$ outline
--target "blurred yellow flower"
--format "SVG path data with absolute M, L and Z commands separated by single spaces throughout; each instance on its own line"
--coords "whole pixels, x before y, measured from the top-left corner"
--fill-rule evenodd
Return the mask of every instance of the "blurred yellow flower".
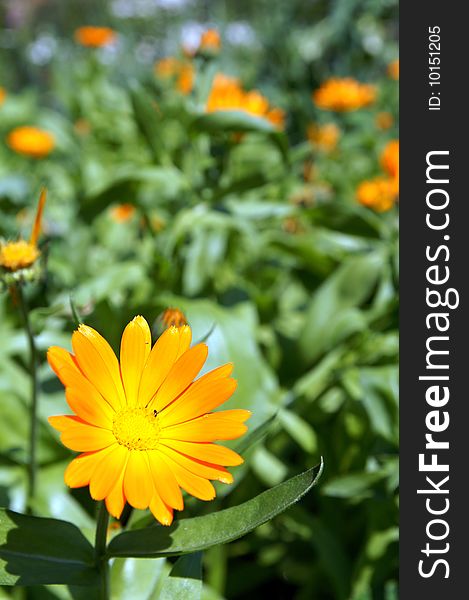
M 206 361 L 208 350 L 206 344 L 198 344 L 190 348 L 192 334 L 189 326 L 167 328 L 151 348 L 151 331 L 145 319 L 138 315 L 126 327 L 122 336 L 119 362 L 109 344 L 97 331 L 83 324 L 72 334 L 73 355 L 58 346 L 48 350 L 48 362 L 66 388 L 66 399 L 74 415 L 49 417 L 50 424 L 61 433 L 61 441 L 67 448 L 82 453 L 70 463 L 65 472 L 65 483 L 74 489 L 89 485 L 91 496 L 98 501 L 104 499 L 109 513 L 119 519 L 126 502 L 138 509 L 149 509 L 162 525 L 170 525 L 173 519 L 173 509 L 183 510 L 182 489 L 201 500 L 212 500 L 217 493 L 210 480 L 232 483 L 234 478 L 224 466 L 237 466 L 244 461 L 236 452 L 212 442 L 238 438 L 247 431 L 245 423 L 251 412 L 242 409 L 211 412 L 230 398 L 236 388 L 236 381 L 230 377 L 233 366 L 228 364 L 211 371 L 194 381 Z
M 340 135 L 340 130 L 337 125 L 333 123 L 329 123 L 322 125 L 311 123 L 307 129 L 307 135 L 310 142 L 318 146 L 322 150 L 327 152 L 333 150 L 337 145 Z
M 177 308 L 170 307 L 163 312 L 161 316 L 161 320 L 166 329 L 172 326 L 177 327 L 181 327 L 187 325 L 187 321 L 186 317 L 182 311 Z
M 242 87 L 238 79 L 219 73 L 215 76 L 206 106 L 206 112 L 229 111 L 242 111 L 254 116 L 266 119 L 279 129 L 283 129 L 285 122 L 285 115 L 284 111 L 278 108 L 271 107 L 268 100 L 258 90 L 245 91 Z
M 378 112 L 375 118 L 375 121 L 376 125 L 379 129 L 386 130 L 392 127 L 394 120 L 393 116 L 388 112 Z
M 48 156 L 55 146 L 55 138 L 51 133 L 33 126 L 22 126 L 14 129 L 7 135 L 7 143 L 9 147 L 17 153 L 39 159 Z
M 390 176 L 394 178 L 398 178 L 399 174 L 399 140 L 392 140 L 388 142 L 381 154 L 380 161 L 382 167 Z
M 398 194 L 398 185 L 395 179 L 381 176 L 370 180 L 363 181 L 357 188 L 357 199 L 359 203 L 380 212 L 384 212 L 390 209 L 396 202 Z
M 376 98 L 376 86 L 368 84 L 363 84 L 352 78 L 331 78 L 322 84 L 312 95 L 313 102 L 321 109 L 330 110 L 340 112 L 352 111 L 372 104 Z
M 155 65 L 154 70 L 157 76 L 164 79 L 166 78 L 170 78 L 175 80 L 177 88 L 182 94 L 188 94 L 192 91 L 194 83 L 195 73 L 193 64 L 187 60 L 181 60 L 175 57 L 165 57 L 157 62 Z
M 131 219 L 134 214 L 136 209 L 134 205 L 130 203 L 123 203 L 112 207 L 110 213 L 111 217 L 115 222 L 122 223 L 126 222 Z
M 221 40 L 219 32 L 215 29 L 209 29 L 203 32 L 200 40 L 199 51 L 206 51 L 216 53 L 220 50 L 221 46 Z
M 387 71 L 389 77 L 395 80 L 399 80 L 399 59 L 397 59 L 389 63 Z
M 2 87 L 0 87 L 0 106 L 2 105 L 6 97 L 6 90 Z
M 117 35 L 115 31 L 108 27 L 84 26 L 75 30 L 74 36 L 76 41 L 83 46 L 95 48 L 103 47 L 111 44 L 115 42 Z
M 0 267 L 9 272 L 15 272 L 29 267 L 40 257 L 40 252 L 37 246 L 38 238 L 41 230 L 42 216 L 46 199 L 46 190 L 42 190 L 39 201 L 30 239 L 29 241 L 24 240 L 12 241 L 2 244 L 0 241 Z

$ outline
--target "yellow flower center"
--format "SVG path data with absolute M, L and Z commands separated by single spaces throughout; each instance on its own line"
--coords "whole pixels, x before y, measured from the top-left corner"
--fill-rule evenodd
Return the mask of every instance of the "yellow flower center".
M 9 271 L 14 271 L 28 267 L 34 263 L 39 256 L 40 252 L 36 246 L 24 240 L 20 240 L 15 242 L 10 242 L 0 247 L 0 266 Z
M 112 431 L 118 443 L 126 447 L 130 450 L 151 450 L 156 449 L 159 443 L 160 429 L 158 416 L 155 409 L 137 408 L 126 408 L 116 413 L 114 418 Z

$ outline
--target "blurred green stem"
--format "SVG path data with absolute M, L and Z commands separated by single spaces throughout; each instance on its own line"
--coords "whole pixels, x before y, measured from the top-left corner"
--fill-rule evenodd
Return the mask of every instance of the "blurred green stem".
M 108 600 L 110 596 L 109 591 L 109 565 L 106 556 L 107 535 L 109 520 L 109 515 L 104 501 L 101 501 L 99 505 L 95 541 L 95 561 L 101 577 L 101 585 L 99 597 L 103 600 Z
M 19 307 L 22 315 L 25 331 L 27 336 L 30 354 L 31 393 L 30 414 L 29 448 L 28 451 L 28 480 L 27 503 L 27 512 L 31 513 L 35 495 L 36 487 L 37 463 L 36 451 L 37 449 L 37 415 L 38 393 L 37 362 L 37 350 L 35 345 L 34 336 L 31 326 L 28 306 L 23 291 L 22 282 L 16 288 Z

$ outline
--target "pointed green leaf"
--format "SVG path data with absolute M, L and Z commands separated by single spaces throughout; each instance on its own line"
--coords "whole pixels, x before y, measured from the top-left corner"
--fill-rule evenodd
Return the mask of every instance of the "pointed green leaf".
M 107 551 L 110 557 L 117 556 L 150 557 L 177 555 L 196 552 L 218 544 L 226 543 L 241 537 L 285 510 L 300 499 L 316 484 L 322 471 L 323 464 L 321 464 L 280 484 L 237 506 L 204 516 L 179 520 L 169 527 L 154 525 L 142 530 L 125 532 L 112 539 Z
M 199 116 L 193 123 L 193 127 L 199 130 L 209 132 L 225 132 L 229 131 L 240 132 L 256 132 L 271 133 L 275 132 L 275 127 L 266 119 L 250 115 L 246 112 L 233 110 L 221 110 Z
M 65 584 L 80 585 L 93 585 L 97 583 L 98 574 L 93 565 L 94 557 L 94 549 L 76 526 L 65 521 L 24 515 L 0 508 L 0 584 L 5 585 Z

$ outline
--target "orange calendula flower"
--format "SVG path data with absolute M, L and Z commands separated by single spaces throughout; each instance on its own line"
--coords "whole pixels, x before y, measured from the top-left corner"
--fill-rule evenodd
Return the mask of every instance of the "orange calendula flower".
M 115 31 L 108 27 L 84 26 L 75 30 L 74 36 L 76 41 L 83 46 L 87 47 L 98 48 L 109 45 L 115 42 L 117 35 Z
M 112 219 L 116 222 L 121 223 L 127 222 L 131 219 L 134 214 L 136 209 L 134 205 L 130 203 L 122 203 L 124 204 L 119 204 L 111 208 L 110 214 Z
M 231 376 L 232 364 L 224 365 L 194 380 L 206 361 L 208 350 L 204 343 L 191 347 L 191 330 L 189 326 L 168 328 L 151 348 L 151 330 L 143 317 L 137 316 L 127 325 L 122 336 L 119 362 L 106 340 L 91 327 L 81 324 L 72 336 L 73 355 L 58 346 L 48 350 L 48 362 L 66 388 L 66 399 L 74 415 L 49 417 L 50 424 L 61 432 L 61 442 L 70 449 L 82 453 L 70 463 L 65 472 L 65 481 L 72 489 L 89 485 L 91 496 L 97 500 L 105 500 L 109 514 L 119 518 L 126 502 L 138 509 L 149 508 L 159 522 L 167 526 L 173 521 L 173 509 L 183 510 L 182 490 L 202 500 L 211 500 L 217 495 L 210 479 L 230 484 L 234 478 L 225 467 L 239 465 L 244 461 L 237 453 L 213 442 L 238 438 L 247 431 L 245 423 L 251 412 L 244 410 L 212 411 L 225 402 L 235 392 L 236 382 Z
M 398 178 L 399 174 L 399 140 L 391 140 L 385 147 L 381 155 L 380 160 L 381 164 L 383 168 L 390 176 L 394 178 Z
M 376 90 L 375 86 L 368 84 L 363 84 L 352 78 L 331 78 L 325 82 L 313 93 L 312 98 L 317 107 L 322 109 L 341 112 L 353 111 L 372 104 L 376 98 Z
M 206 107 L 206 112 L 229 111 L 242 111 L 254 116 L 266 119 L 279 129 L 283 129 L 285 120 L 285 112 L 278 108 L 271 107 L 268 100 L 258 90 L 245 91 L 242 87 L 238 79 L 220 73 L 215 76 L 209 96 L 207 100 Z
M 42 216 L 46 199 L 46 190 L 42 190 L 39 201 L 31 236 L 29 241 L 23 240 L 11 241 L 4 244 L 0 243 L 0 267 L 9 272 L 13 273 L 31 266 L 39 258 L 40 254 L 37 244 L 41 228 Z
M 357 199 L 359 203 L 380 212 L 384 212 L 390 209 L 396 202 L 399 190 L 396 180 L 388 177 L 377 177 L 374 179 L 365 181 L 360 184 L 357 189 Z
M 0 106 L 2 105 L 6 97 L 6 92 L 4 88 L 0 87 Z
M 16 152 L 23 155 L 38 159 L 48 156 L 54 148 L 55 144 L 55 139 L 52 134 L 39 128 L 32 126 L 22 126 L 14 129 L 7 135 L 7 143 L 10 148 Z
M 192 91 L 194 84 L 195 73 L 193 64 L 187 60 L 181 60 L 175 57 L 166 57 L 156 62 L 154 69 L 156 75 L 163 79 L 167 78 L 174 79 L 178 90 L 183 94 L 186 95 Z
M 221 40 L 219 32 L 215 29 L 208 29 L 202 33 L 199 47 L 199 51 L 207 51 L 212 53 L 216 53 L 220 50 L 221 46 Z
M 390 78 L 395 80 L 399 80 L 399 59 L 397 59 L 389 63 L 387 71 Z
M 307 133 L 309 141 L 318 146 L 322 150 L 328 152 L 333 150 L 337 145 L 340 134 L 340 130 L 336 124 L 332 123 L 328 123 L 324 125 L 317 125 L 313 123 L 308 126 Z
M 378 112 L 375 118 L 375 121 L 376 125 L 379 129 L 386 130 L 392 127 L 394 120 L 393 116 L 388 112 Z
M 187 321 L 186 317 L 182 311 L 177 308 L 168 308 L 163 312 L 161 316 L 161 320 L 164 326 L 168 328 L 172 326 L 177 327 L 182 327 L 187 325 Z

